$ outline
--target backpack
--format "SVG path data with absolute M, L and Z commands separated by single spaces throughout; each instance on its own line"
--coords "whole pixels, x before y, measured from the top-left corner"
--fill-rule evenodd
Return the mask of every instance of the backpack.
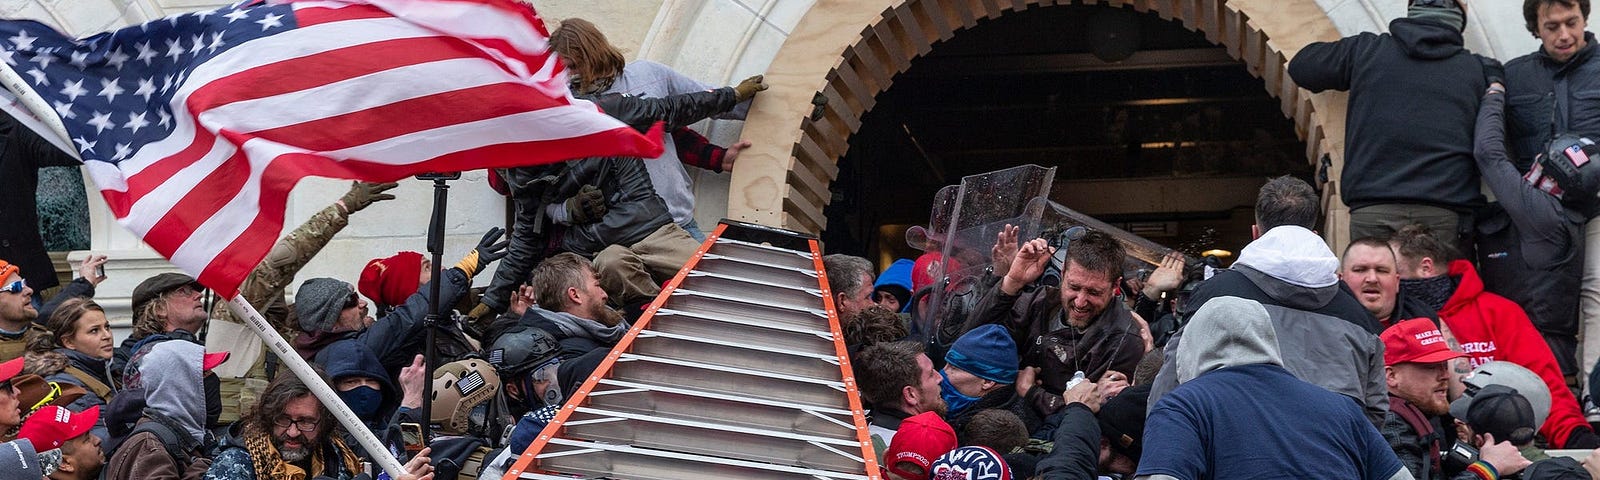
M 154 434 L 161 442 L 166 451 L 178 466 L 179 471 L 186 469 L 194 459 L 182 445 L 182 441 L 178 433 L 161 421 L 154 419 L 140 423 L 128 434 L 127 439 L 142 432 L 149 432 Z

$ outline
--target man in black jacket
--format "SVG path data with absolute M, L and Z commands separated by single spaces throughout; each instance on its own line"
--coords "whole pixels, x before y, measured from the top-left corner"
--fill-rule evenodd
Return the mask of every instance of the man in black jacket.
M 1130 387 L 1103 402 L 1102 390 L 1094 383 L 1085 381 L 1063 393 L 1066 406 L 1060 413 L 1060 424 L 1054 431 L 1054 449 L 1039 460 L 1035 477 L 1047 480 L 1089 480 L 1100 478 L 1100 474 L 1117 474 L 1128 478 L 1136 471 L 1141 454 L 1145 415 L 1150 387 L 1146 385 Z
M 76 166 L 82 163 L 57 148 L 8 114 L 0 113 L 0 225 L 5 225 L 0 231 L 0 257 L 19 267 L 26 276 L 28 285 L 36 291 L 42 291 L 58 286 L 59 282 L 40 235 L 36 199 L 39 169 L 45 167 Z
M 1472 158 L 1472 136 L 1478 93 L 1487 86 L 1486 76 L 1499 69 L 1497 63 L 1464 50 L 1462 32 L 1466 24 L 1465 8 L 1456 0 L 1411 0 L 1408 17 L 1391 21 L 1388 34 L 1363 33 L 1333 42 L 1310 43 L 1291 60 L 1287 70 L 1295 83 L 1315 93 L 1327 90 L 1349 91 L 1345 162 L 1340 181 L 1340 197 L 1350 209 L 1350 237 L 1386 236 L 1409 222 L 1427 224 L 1450 244 L 1460 244 L 1460 235 L 1472 226 L 1462 218 L 1483 203 Z
M 516 217 L 508 255 L 483 298 L 484 309 L 474 309 L 474 314 L 505 310 L 513 290 L 527 280 L 528 273 L 544 257 L 561 252 L 572 252 L 593 259 L 603 285 L 619 306 L 639 306 L 659 293 L 659 280 L 668 277 L 693 255 L 699 244 L 672 220 L 665 203 L 656 193 L 641 159 L 629 157 L 603 157 L 546 165 L 508 169 L 504 173 L 515 205 Z M 642 131 L 661 121 L 670 129 L 678 128 L 732 109 L 738 103 L 753 96 L 759 87 L 742 85 L 662 98 L 648 98 L 609 94 L 590 99 L 610 115 Z
M 1596 46 L 1595 36 L 1587 31 L 1587 18 L 1591 12 L 1591 0 L 1525 0 L 1523 12 L 1527 30 L 1542 41 L 1539 50 L 1511 60 L 1506 65 L 1506 81 L 1504 96 L 1504 142 L 1510 149 L 1509 156 L 1518 173 L 1526 173 L 1533 167 L 1534 160 L 1557 135 L 1570 134 L 1600 139 L 1600 62 L 1594 61 Z M 1600 331 L 1600 253 L 1586 253 L 1579 249 L 1582 259 L 1580 296 L 1561 301 L 1576 301 L 1577 317 L 1571 327 L 1579 332 L 1583 345 L 1580 359 L 1561 360 L 1564 373 L 1569 373 L 1569 364 L 1575 362 L 1586 376 L 1600 358 L 1600 341 L 1588 338 Z M 1600 252 L 1600 222 L 1583 225 L 1582 248 Z M 1533 308 L 1528 308 L 1529 317 L 1538 322 Z M 1521 302 L 1510 294 L 1496 291 L 1501 294 Z

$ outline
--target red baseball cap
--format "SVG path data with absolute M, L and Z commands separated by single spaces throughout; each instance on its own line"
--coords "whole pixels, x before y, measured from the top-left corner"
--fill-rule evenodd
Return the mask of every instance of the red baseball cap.
M 203 371 L 210 371 L 226 361 L 229 357 L 229 352 L 225 351 L 204 354 L 202 363 Z
M 52 405 L 43 408 L 28 417 L 19 430 L 17 438 L 30 440 L 36 451 L 42 452 L 60 448 L 65 442 L 88 433 L 94 427 L 100 416 L 100 405 L 93 406 L 81 412 L 75 413 L 66 408 Z
M 1466 356 L 1450 349 L 1441 333 L 1431 320 L 1426 318 L 1416 318 L 1399 322 L 1387 329 L 1380 335 L 1385 347 L 1385 366 L 1392 366 L 1404 362 L 1423 363 L 1434 363 Z
M 935 460 L 958 446 L 956 435 L 952 427 L 934 412 L 926 412 L 904 419 L 896 432 L 884 456 L 885 468 L 904 478 L 927 478 Z M 909 462 L 921 467 L 923 473 L 919 476 L 897 468 L 901 462 Z
M 1 363 L 0 364 L 0 381 L 7 381 L 13 379 L 23 370 L 24 360 L 23 356 Z

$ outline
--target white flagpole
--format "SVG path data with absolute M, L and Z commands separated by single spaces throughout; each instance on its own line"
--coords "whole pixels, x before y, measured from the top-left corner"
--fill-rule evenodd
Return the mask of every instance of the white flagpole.
M 81 161 L 80 153 L 72 146 L 71 136 L 66 132 L 63 122 L 56 115 L 52 107 L 18 74 L 6 63 L 0 61 L 0 84 L 17 96 L 17 101 L 33 113 L 32 119 L 14 114 L 19 112 L 12 112 L 19 122 L 32 129 L 51 143 Z M 37 122 L 42 122 L 48 129 L 48 133 L 37 128 Z M 12 109 L 7 108 L 8 113 Z
M 282 365 L 288 366 L 293 373 L 307 385 L 318 399 L 373 458 L 394 479 L 406 473 L 402 465 L 336 394 L 275 329 L 261 315 L 258 311 L 240 296 L 236 295 L 227 302 L 231 312 L 246 323 L 279 358 Z

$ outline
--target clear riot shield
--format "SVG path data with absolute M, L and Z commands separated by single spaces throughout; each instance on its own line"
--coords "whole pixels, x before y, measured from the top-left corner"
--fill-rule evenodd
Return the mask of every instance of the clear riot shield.
M 1037 222 L 1023 225 L 1019 234 L 1021 239 L 1040 238 L 1048 239 L 1051 245 L 1058 247 L 1063 245 L 1062 236 L 1070 231 L 1072 227 L 1081 227 L 1109 234 L 1123 245 L 1128 257 L 1153 266 L 1159 266 L 1163 257 L 1174 250 L 1093 218 L 1052 201 L 1047 198 L 1042 197 L 1031 200 L 1022 216 Z M 1197 260 L 1186 255 L 1186 263 Z M 1053 265 L 1062 269 L 1065 265 Z
M 940 364 L 945 350 L 961 332 L 960 327 L 983 292 L 983 272 L 990 262 L 990 253 L 998 234 L 1005 225 L 1037 225 L 1038 219 L 1026 217 L 1029 203 L 1037 197 L 1048 197 L 1056 168 L 1025 165 L 987 173 L 963 177 L 961 184 L 942 189 L 936 197 L 929 228 L 922 232 L 925 236 L 924 250 L 941 252 L 943 260 L 930 271 L 935 281 L 912 302 L 922 302 L 911 328 L 912 338 L 925 341 L 929 357 Z M 908 238 L 917 235 L 908 231 Z

